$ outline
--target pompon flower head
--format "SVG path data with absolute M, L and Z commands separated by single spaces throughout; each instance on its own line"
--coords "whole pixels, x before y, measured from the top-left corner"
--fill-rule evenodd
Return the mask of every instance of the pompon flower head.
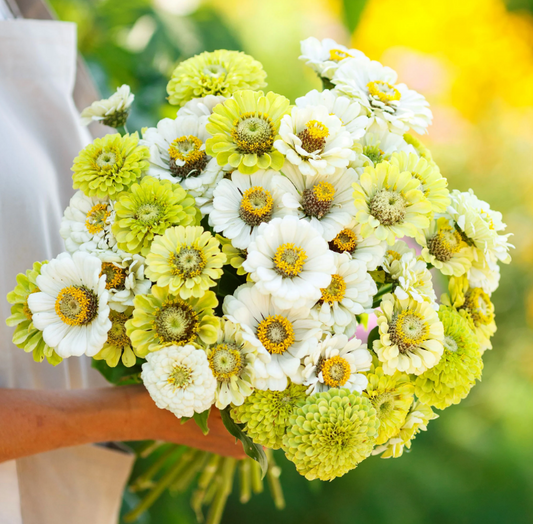
M 289 100 L 283 96 L 270 92 L 265 95 L 260 91 L 243 90 L 234 93 L 233 97 L 214 107 L 206 127 L 207 131 L 213 135 L 206 143 L 206 150 L 207 154 L 215 157 L 220 166 L 230 165 L 232 169 L 237 169 L 244 174 L 252 174 L 261 169 L 272 169 L 279 172 L 284 162 L 284 156 L 274 148 L 274 143 L 278 136 L 281 118 L 288 112 L 290 104 Z
M 471 329 L 467 320 L 453 308 L 441 306 L 439 313 L 439 318 L 444 326 L 444 353 L 438 364 L 415 379 L 415 394 L 423 403 L 440 409 L 444 409 L 453 404 L 457 404 L 468 395 L 476 380 L 480 380 L 483 367 L 483 363 L 477 338 Z
M 214 316 L 214 308 L 219 304 L 213 291 L 208 291 L 200 298 L 191 298 L 185 301 L 178 297 L 169 293 L 168 289 L 157 286 L 152 286 L 150 294 L 136 296 L 134 302 L 135 309 L 132 318 L 126 322 L 127 334 L 130 338 L 136 355 L 143 358 L 149 353 L 170 345 L 185 345 L 193 343 L 213 344 L 217 339 L 219 327 L 219 319 Z
M 67 251 L 72 254 L 78 250 L 82 250 L 92 252 L 99 249 L 111 249 L 117 244 L 111 229 L 114 218 L 114 211 L 112 202 L 107 199 L 100 199 L 96 197 L 88 197 L 81 191 L 77 191 L 73 196 L 63 215 L 60 228 L 60 234 L 64 240 Z
M 299 382 L 298 371 L 301 359 L 315 347 L 322 334 L 319 322 L 310 318 L 308 308 L 293 308 L 289 310 L 282 310 L 276 306 L 268 295 L 264 295 L 252 284 L 246 284 L 238 287 L 234 293 L 225 297 L 223 310 L 228 319 L 240 325 L 243 332 L 243 338 L 257 347 L 258 354 L 254 364 L 256 375 L 254 383 L 255 387 L 262 390 L 268 389 L 280 391 L 287 387 L 288 379 Z
M 293 107 L 290 114 L 285 115 L 282 119 L 279 129 L 279 138 L 274 142 L 274 146 L 292 165 L 296 166 L 303 175 L 332 175 L 337 171 L 342 170 L 348 166 L 349 162 L 355 160 L 355 153 L 352 149 L 353 145 L 353 138 L 340 119 L 329 111 L 328 107 L 319 105 L 320 106 Z
M 362 262 L 351 258 L 346 252 L 342 254 L 335 254 L 335 263 L 336 271 L 328 287 L 321 289 L 322 296 L 318 302 L 311 311 L 312 316 L 317 319 L 323 324 L 325 329 L 331 330 L 337 334 L 344 334 L 351 338 L 354 334 L 357 326 L 356 316 L 369 311 L 372 307 L 372 300 L 377 291 L 375 282 L 367 271 L 366 265 Z
M 409 171 L 420 183 L 418 189 L 422 192 L 431 205 L 433 213 L 442 213 L 446 210 L 450 203 L 449 192 L 447 188 L 447 180 L 442 176 L 438 167 L 433 161 L 429 161 L 420 157 L 414 153 L 408 153 L 404 151 L 400 151 L 392 154 L 390 160 L 391 164 L 397 165 L 400 172 Z
M 191 296 L 201 298 L 209 288 L 214 286 L 223 273 L 222 267 L 226 260 L 226 256 L 220 251 L 219 242 L 211 233 L 200 226 L 177 226 L 166 230 L 163 235 L 155 238 L 146 259 L 147 264 L 146 273 L 148 277 L 160 287 L 168 287 L 171 294 L 179 295 L 183 299 L 187 299 Z
M 346 169 L 329 176 L 319 175 L 304 175 L 294 166 L 287 163 L 282 170 L 286 178 L 277 177 L 274 182 L 283 193 L 282 204 L 288 211 L 297 212 L 299 217 L 309 222 L 321 235 L 326 241 L 330 241 L 345 227 L 350 224 L 356 212 L 353 197 L 353 191 L 352 184 L 359 179 L 354 169 Z
M 237 406 L 242 405 L 246 397 L 250 396 L 254 389 L 253 385 L 255 373 L 253 366 L 256 357 L 257 349 L 248 341 L 244 339 L 240 326 L 224 318 L 220 322 L 220 326 L 216 343 L 206 348 L 210 368 L 217 381 L 216 400 L 215 404 L 217 408 L 224 409 L 230 404 Z
M 178 117 L 183 116 L 193 116 L 199 118 L 205 117 L 205 119 L 210 116 L 215 106 L 225 101 L 226 97 L 222 96 L 208 95 L 201 98 L 195 98 L 186 103 L 178 110 L 177 115 Z
M 118 242 L 118 248 L 131 253 L 146 256 L 150 250 L 151 243 L 156 235 L 162 235 L 168 227 L 180 225 L 186 226 L 195 224 L 197 219 L 197 210 L 194 199 L 179 185 L 164 180 L 160 181 L 151 177 L 146 177 L 138 184 L 134 184 L 129 191 L 120 194 L 115 204 L 116 215 L 112 230 Z
M 305 386 L 290 383 L 283 391 L 256 390 L 248 397 L 244 401 L 242 405 L 234 407 L 231 412 L 232 417 L 237 423 L 244 424 L 246 434 L 257 444 L 273 449 L 279 449 L 288 426 L 290 417 L 298 405 L 304 402 L 307 396 Z
M 355 260 L 362 262 L 366 265 L 368 271 L 373 271 L 382 263 L 387 246 L 386 241 L 381 241 L 374 236 L 363 238 L 361 232 L 361 225 L 354 220 L 352 220 L 349 225 L 340 231 L 329 243 L 330 250 L 337 253 L 347 253 Z
M 472 265 L 473 257 L 473 248 L 468 245 L 462 238 L 460 233 L 450 221 L 444 216 L 432 221 L 429 228 L 424 231 L 424 235 L 419 235 L 419 240 L 423 248 L 420 256 L 428 263 L 432 265 L 445 275 L 459 277 L 469 271 Z
M 410 381 L 409 376 L 404 373 L 397 371 L 392 375 L 386 375 L 381 367 L 375 362 L 366 376 L 368 383 L 362 395 L 369 399 L 376 411 L 380 423 L 378 435 L 376 439 L 376 444 L 383 444 L 396 435 L 404 423 L 410 408 L 414 400 L 414 386 Z
M 349 340 L 347 336 L 327 334 L 325 338 L 310 354 L 303 359 L 301 373 L 303 380 L 303 385 L 308 386 L 307 394 L 311 395 L 317 392 L 322 392 L 334 388 L 343 388 L 360 393 L 367 387 L 367 377 L 360 372 L 369 370 L 372 362 L 372 357 L 365 344 L 356 338 Z
M 375 455 L 381 454 L 381 458 L 399 458 L 407 447 L 408 451 L 411 447 L 412 441 L 420 431 L 426 431 L 429 421 L 438 418 L 438 415 L 427 405 L 418 400 L 413 403 L 404 423 L 398 432 L 385 443 L 374 448 L 372 454 Z
M 12 339 L 15 345 L 27 352 L 32 352 L 33 358 L 36 362 L 41 362 L 46 358 L 49 363 L 55 366 L 63 360 L 51 347 L 49 347 L 45 342 L 41 331 L 36 328 L 33 323 L 33 315 L 28 304 L 28 297 L 32 294 L 40 291 L 37 285 L 37 278 L 41 273 L 41 269 L 48 261 L 34 263 L 32 269 L 17 275 L 17 285 L 7 296 L 7 300 L 11 305 L 11 314 L 6 320 L 7 326 L 16 326 Z
M 235 269 L 236 269 L 237 275 L 243 275 L 247 274 L 242 265 L 247 255 L 246 250 L 242 250 L 233 246 L 230 240 L 222 236 L 217 234 L 215 236 L 220 243 L 222 251 L 227 257 L 226 263 Z
M 107 339 L 101 351 L 92 357 L 96 360 L 105 360 L 106 364 L 111 367 L 116 367 L 120 361 L 128 368 L 136 365 L 136 357 L 132 348 L 131 340 L 126 332 L 125 324 L 128 319 L 131 318 L 132 308 L 124 312 L 120 312 L 111 310 L 109 318 L 111 322 L 111 327 L 107 335 Z
M 234 247 L 241 249 L 247 249 L 252 241 L 256 239 L 260 225 L 290 214 L 295 215 L 297 210 L 289 209 L 282 205 L 282 199 L 285 180 L 273 170 L 260 170 L 251 175 L 244 175 L 235 170 L 230 177 L 219 182 L 213 194 L 213 209 L 209 215 L 209 223 L 215 232 L 223 233 L 226 238 L 230 239 Z
M 310 223 L 291 216 L 286 217 L 273 219 L 270 223 L 260 225 L 257 238 L 249 245 L 247 258 L 243 263 L 243 268 L 251 274 L 251 278 L 256 284 L 258 291 L 272 296 L 272 300 L 278 308 L 287 309 L 291 308 L 312 307 L 321 296 L 321 289 L 329 287 L 334 269 L 334 255 L 328 248 L 328 244 Z
M 310 67 L 322 78 L 331 79 L 339 66 L 345 59 L 354 57 L 361 58 L 365 57 L 364 53 L 358 50 L 348 48 L 328 38 L 321 41 L 314 37 L 310 37 L 305 40 L 301 41 L 301 54 L 299 59 L 304 62 Z
M 368 166 L 362 174 L 358 183 L 353 183 L 355 204 L 357 211 L 356 219 L 361 225 L 361 233 L 365 239 L 373 234 L 380 240 L 386 240 L 391 246 L 399 238 L 406 236 L 415 237 L 419 234 L 419 230 L 428 228 L 432 212 L 432 206 L 419 189 L 420 183 L 409 171 L 400 172 L 397 165 L 384 161 L 374 167 Z
M 333 77 L 332 82 L 340 93 L 351 96 L 361 103 L 366 109 L 371 121 L 389 127 L 392 131 L 400 134 L 405 133 L 411 128 L 421 134 L 425 133 L 432 120 L 432 114 L 427 101 L 422 95 L 410 89 L 403 83 L 397 84 L 397 73 L 390 68 L 364 57 L 345 60 L 340 64 Z
M 488 294 L 481 288 L 469 288 L 464 297 L 464 302 L 459 309 L 471 323 L 471 325 L 479 341 L 481 354 L 487 349 L 492 349 L 491 338 L 495 333 L 497 329 L 495 321 L 494 307 Z
M 146 356 L 146 361 L 142 366 L 141 379 L 158 408 L 170 410 L 177 418 L 191 417 L 196 413 L 202 413 L 213 405 L 217 382 L 211 371 L 206 354 L 202 349 L 198 349 L 191 345 L 165 347 Z
M 257 90 L 266 86 L 266 74 L 261 63 L 243 52 L 223 50 L 217 50 L 213 52 L 204 52 L 180 63 L 173 72 L 167 87 L 168 99 L 170 104 L 181 106 L 192 99 L 205 97 L 209 95 L 229 97 L 239 90 Z
M 125 84 L 118 88 L 116 92 L 108 98 L 93 102 L 90 106 L 84 109 L 81 114 L 81 123 L 86 126 L 95 121 L 114 128 L 118 128 L 124 126 L 127 120 L 134 97 L 130 90 L 130 86 Z
M 319 479 L 325 481 L 340 477 L 355 467 L 371 454 L 379 426 L 379 420 L 369 399 L 347 389 L 332 389 L 307 397 L 304 403 L 298 406 L 290 417 L 290 425 L 283 439 L 283 449 L 288 459 L 294 463 L 299 473 L 309 480 Z
M 28 298 L 28 305 L 33 316 L 33 325 L 40 331 L 46 344 L 55 350 L 57 354 L 63 358 L 85 355 L 93 357 L 101 350 L 106 341 L 108 332 L 111 326 L 105 277 L 101 275 L 101 262 L 97 257 L 80 251 L 73 254 L 62 253 L 41 268 L 41 273 L 36 280 L 39 291 L 31 294 Z
M 387 375 L 393 375 L 396 370 L 411 374 L 419 375 L 436 365 L 439 361 L 443 352 L 444 328 L 438 317 L 437 313 L 428 302 L 417 302 L 412 299 L 400 300 L 395 295 L 387 294 L 382 300 L 377 320 L 380 338 L 374 341 L 373 348 L 382 364 L 383 370 Z
M 96 197 L 100 199 L 110 198 L 114 199 L 121 192 L 127 189 L 139 179 L 148 168 L 149 149 L 139 144 L 138 133 L 123 135 L 117 134 L 107 135 L 102 138 L 97 138 L 90 144 L 84 148 L 74 160 L 73 170 L 73 189 L 79 189 L 89 197 Z

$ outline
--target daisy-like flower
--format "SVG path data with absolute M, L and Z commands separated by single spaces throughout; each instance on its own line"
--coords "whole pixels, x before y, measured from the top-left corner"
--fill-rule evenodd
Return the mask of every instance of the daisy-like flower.
M 420 256 L 428 263 L 432 265 L 445 275 L 459 277 L 469 271 L 472 265 L 473 257 L 473 249 L 462 239 L 461 235 L 450 221 L 445 217 L 441 217 L 432 221 L 429 228 L 424 231 L 424 236 L 420 235 L 419 239 L 423 248 Z
M 257 350 L 251 343 L 244 338 L 240 326 L 226 319 L 222 319 L 216 343 L 206 349 L 210 368 L 217 381 L 216 400 L 215 404 L 217 408 L 224 409 L 230 404 L 237 406 L 242 405 L 246 397 L 252 394 L 254 389 L 253 385 L 255 373 L 253 365 L 255 361 Z
M 341 93 L 354 97 L 367 109 L 371 122 L 376 122 L 380 125 L 386 125 L 394 132 L 401 134 L 406 133 L 411 127 L 418 133 L 423 134 L 432 120 L 432 114 L 429 108 L 429 104 L 423 96 L 402 83 L 397 84 L 397 73 L 392 69 L 365 57 L 345 60 L 340 64 L 331 81 Z
M 115 198 L 122 191 L 126 190 L 141 177 L 148 168 L 148 162 L 149 152 L 148 148 L 139 144 L 139 138 L 137 133 L 122 136 L 118 133 L 97 138 L 93 142 L 84 148 L 74 160 L 73 169 L 73 189 L 79 189 L 89 197 L 96 197 L 100 199 Z
M 513 247 L 507 240 L 511 234 L 501 234 L 507 227 L 502 221 L 502 214 L 491 209 L 489 204 L 477 198 L 471 189 L 468 193 L 455 190 L 451 194 L 451 203 L 446 212 L 454 221 L 459 231 L 463 233 L 464 239 L 482 252 L 488 260 L 495 262 L 498 260 L 507 264 L 512 260 L 508 249 Z
M 447 188 L 447 180 L 441 174 L 437 165 L 433 162 L 420 157 L 414 153 L 409 153 L 402 151 L 393 154 L 390 159 L 391 164 L 397 165 L 400 172 L 409 171 L 420 183 L 418 189 L 422 192 L 431 205 L 434 213 L 442 213 L 446 210 L 450 203 L 449 192 Z
M 168 287 L 171 294 L 178 295 L 183 299 L 187 299 L 192 296 L 200 298 L 209 288 L 214 286 L 223 273 L 222 267 L 226 261 L 226 257 L 219 249 L 220 243 L 209 231 L 205 231 L 201 226 L 177 226 L 166 230 L 163 235 L 155 238 L 146 259 L 147 264 L 146 273 L 148 277 L 160 287 Z
M 217 50 L 213 52 L 204 52 L 180 63 L 173 72 L 167 87 L 168 97 L 170 104 L 181 106 L 192 99 L 205 97 L 209 95 L 229 97 L 239 90 L 257 90 L 266 86 L 265 80 L 266 74 L 260 62 L 243 52 L 223 50 Z
M 365 264 L 368 271 L 373 271 L 382 263 L 387 246 L 386 242 L 381 241 L 374 236 L 363 237 L 361 233 L 361 225 L 354 220 L 352 220 L 349 225 L 341 230 L 329 243 L 329 249 L 337 253 L 347 253 L 355 260 L 361 261 Z
M 319 233 L 310 223 L 291 216 L 273 219 L 269 224 L 260 225 L 257 238 L 249 245 L 247 258 L 243 263 L 243 268 L 250 273 L 252 279 L 261 293 L 271 295 L 276 306 L 283 309 L 310 307 L 321 297 L 321 289 L 329 287 L 334 269 L 334 257 L 326 242 Z
M 471 323 L 479 341 L 481 354 L 487 349 L 492 349 L 491 338 L 495 333 L 497 329 L 495 321 L 494 307 L 488 294 L 481 288 L 470 288 L 465 294 L 463 305 L 459 309 Z
M 28 297 L 32 294 L 40 291 L 36 283 L 37 278 L 41 273 L 41 268 L 48 262 L 35 262 L 32 269 L 17 275 L 17 285 L 7 296 L 7 300 L 11 305 L 11 314 L 6 320 L 7 326 L 16 326 L 12 339 L 13 343 L 18 347 L 27 352 L 32 352 L 34 361 L 38 362 L 42 362 L 45 357 L 50 364 L 56 365 L 62 361 L 62 358 L 50 347 L 44 341 L 42 332 L 35 327 L 33 323 L 33 315 L 28 305 Z
M 359 179 L 356 173 L 352 168 L 337 172 L 331 176 L 319 175 L 304 175 L 294 166 L 286 164 L 283 171 L 287 179 L 281 181 L 279 176 L 273 181 L 283 192 L 282 203 L 285 208 L 294 212 L 297 211 L 299 216 L 310 223 L 323 237 L 327 241 L 331 241 L 344 228 L 351 223 L 356 212 L 353 197 L 353 191 L 352 184 Z
M 310 37 L 305 40 L 301 41 L 301 54 L 299 59 L 304 62 L 316 72 L 321 77 L 327 79 L 331 79 L 339 66 L 345 59 L 352 58 L 361 58 L 365 57 L 364 53 L 358 50 L 348 48 L 328 38 L 321 41 L 314 37 Z
M 362 395 L 368 398 L 376 410 L 380 423 L 379 431 L 376 441 L 377 445 L 383 444 L 396 435 L 404 423 L 410 408 L 414 400 L 414 386 L 410 381 L 409 376 L 404 373 L 397 371 L 392 375 L 388 375 L 384 374 L 382 367 L 378 365 L 372 365 L 371 369 L 366 375 L 368 383 Z
M 470 288 L 474 288 L 478 287 L 484 289 L 482 290 L 490 296 L 498 287 L 500 279 L 500 268 L 497 262 L 486 258 L 480 250 L 473 249 L 473 257 L 472 264 L 468 271 L 467 277 Z
M 105 125 L 115 128 L 125 126 L 134 97 L 128 85 L 124 84 L 109 98 L 93 102 L 90 106 L 84 109 L 81 114 L 81 124 L 86 126 L 95 121 L 100 122 Z
M 400 172 L 397 165 L 385 161 L 378 164 L 375 168 L 371 166 L 366 167 L 360 178 L 359 182 L 353 184 L 355 204 L 357 211 L 356 219 L 361 225 L 361 233 L 364 238 L 374 234 L 379 240 L 385 240 L 391 245 L 395 243 L 396 239 L 406 236 L 415 237 L 419 236 L 419 230 L 429 227 L 432 210 L 431 204 L 419 189 L 420 183 L 409 171 Z
M 191 417 L 196 413 L 202 413 L 211 407 L 214 401 L 217 382 L 211 371 L 206 354 L 203 350 L 196 348 L 192 345 L 186 345 L 181 347 L 171 346 L 163 348 L 146 356 L 146 361 L 142 367 L 141 377 L 145 386 L 158 408 L 170 410 L 177 418 Z
M 244 174 L 252 174 L 261 169 L 271 169 L 279 171 L 284 164 L 284 156 L 274 148 L 274 143 L 278 136 L 281 118 L 289 111 L 290 103 L 288 99 L 272 92 L 267 93 L 244 90 L 234 93 L 233 97 L 214 107 L 206 127 L 207 131 L 213 135 L 206 143 L 206 152 L 217 160 L 220 166 L 230 165 L 232 169 L 237 169 Z
M 112 234 L 111 227 L 114 217 L 114 211 L 112 203 L 107 199 L 100 199 L 96 197 L 88 197 L 81 191 L 77 191 L 71 199 L 62 219 L 60 229 L 60 233 L 65 242 L 66 249 L 70 254 L 80 250 L 92 252 L 99 249 L 112 249 L 116 244 L 116 240 Z
M 101 275 L 101 262 L 97 257 L 80 251 L 73 254 L 63 253 L 41 268 L 41 274 L 37 277 L 36 282 L 39 289 L 28 297 L 28 305 L 33 317 L 34 327 L 42 331 L 43 340 L 63 358 L 85 355 L 92 357 L 100 351 L 106 341 L 111 324 L 109 317 L 108 294 L 105 277 Z
M 246 250 L 242 250 L 234 247 L 231 241 L 220 235 L 216 235 L 217 240 L 221 243 L 222 251 L 227 257 L 226 263 L 235 269 L 236 269 L 237 275 L 244 275 L 247 273 L 242 266 L 242 264 L 246 258 L 247 254 Z
M 127 334 L 130 338 L 136 355 L 142 357 L 165 346 L 174 345 L 185 345 L 193 343 L 214 344 L 217 339 L 219 327 L 219 319 L 214 316 L 214 308 L 219 304 L 213 291 L 208 291 L 200 298 L 191 298 L 185 301 L 178 297 L 170 294 L 167 288 L 153 286 L 150 294 L 136 296 L 134 302 L 135 307 L 133 317 L 126 322 Z
M 230 239 L 234 247 L 240 249 L 247 249 L 252 241 L 256 239 L 259 226 L 272 220 L 290 214 L 296 214 L 296 210 L 289 209 L 282 205 L 283 189 L 287 190 L 288 184 L 284 184 L 284 179 L 271 170 L 264 171 L 260 170 L 251 175 L 244 175 L 235 170 L 232 174 L 231 178 L 220 181 L 214 192 L 213 209 L 209 215 L 209 223 L 215 232 L 223 233 L 226 238 Z
M 180 225 L 186 226 L 195 224 L 197 217 L 197 210 L 194 199 L 181 186 L 164 180 L 160 181 L 151 177 L 144 177 L 139 184 L 134 184 L 129 191 L 120 194 L 114 206 L 116 214 L 112 229 L 118 243 L 118 248 L 133 254 L 141 254 L 145 257 L 150 250 L 151 243 L 156 235 L 162 235 L 169 227 Z
M 293 308 L 289 310 L 282 310 L 278 308 L 268 295 L 264 295 L 258 291 L 257 286 L 246 284 L 237 288 L 233 295 L 226 296 L 223 305 L 223 311 L 232 322 L 240 324 L 244 338 L 257 347 L 258 354 L 254 364 L 256 375 L 254 383 L 256 388 L 263 390 L 267 389 L 281 391 L 287 387 L 288 379 L 299 382 L 298 373 L 301 358 L 317 345 L 317 339 L 321 336 L 320 323 L 310 318 L 308 308 Z
M 183 105 L 177 112 L 177 116 L 193 116 L 199 118 L 204 117 L 207 119 L 211 114 L 215 106 L 222 103 L 227 99 L 223 96 L 208 95 L 204 97 L 193 99 Z
M 411 374 L 419 375 L 439 362 L 443 352 L 444 330 L 436 312 L 428 302 L 417 302 L 409 298 L 405 300 L 400 300 L 392 294 L 388 294 L 383 297 L 377 319 L 380 338 L 374 341 L 373 348 L 382 364 L 383 370 L 387 375 L 393 375 L 396 370 Z
M 328 334 L 325 338 L 312 353 L 303 359 L 301 373 L 303 380 L 303 385 L 308 386 L 307 394 L 311 395 L 317 392 L 322 392 L 334 388 L 343 388 L 360 393 L 367 387 L 367 377 L 360 372 L 369 370 L 372 363 L 372 357 L 365 344 L 355 338 L 349 339 L 344 335 L 333 335 Z
M 279 130 L 280 138 L 274 142 L 275 148 L 286 157 L 287 161 L 296 166 L 303 175 L 332 175 L 337 171 L 347 167 L 350 161 L 355 160 L 355 153 L 352 149 L 353 145 L 353 139 L 349 131 L 343 126 L 343 122 L 326 107 L 320 106 L 293 107 L 291 113 L 286 115 L 282 118 Z
M 356 315 L 359 315 L 371 309 L 373 296 L 377 293 L 376 284 L 368 272 L 365 263 L 353 259 L 346 253 L 341 254 L 335 254 L 335 263 L 336 271 L 328 287 L 321 289 L 322 296 L 318 302 L 311 311 L 312 316 L 318 319 L 325 327 L 337 334 L 344 334 L 350 337 L 354 335 L 357 325 Z
M 402 260 L 405 255 L 408 259 L 416 258 L 416 251 L 408 246 L 406 242 L 398 239 L 392 246 L 388 246 L 381 264 L 383 270 L 392 277 L 389 277 L 397 280 L 402 271 Z
M 121 360 L 126 368 L 136 365 L 136 357 L 132 347 L 131 341 L 126 332 L 125 323 L 131 316 L 132 311 L 131 308 L 126 312 L 118 312 L 111 309 L 109 318 L 111 322 L 111 327 L 107 335 L 107 339 L 101 351 L 92 357 L 96 360 L 105 360 L 107 365 L 111 367 L 116 367 Z

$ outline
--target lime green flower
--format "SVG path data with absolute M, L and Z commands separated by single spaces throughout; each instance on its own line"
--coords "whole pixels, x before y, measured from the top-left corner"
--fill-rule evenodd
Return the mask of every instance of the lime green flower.
M 444 353 L 437 365 L 416 378 L 415 385 L 415 394 L 423 403 L 440 409 L 444 409 L 452 404 L 457 404 L 468 395 L 476 380 L 480 379 L 483 366 L 483 362 L 480 354 L 478 341 L 467 320 L 453 308 L 441 306 L 439 313 L 439 318 L 444 326 Z
M 217 234 L 216 238 L 220 243 L 222 247 L 222 251 L 226 256 L 226 264 L 230 265 L 237 270 L 237 275 L 243 275 L 248 274 L 242 266 L 242 264 L 246 258 L 247 254 L 246 250 L 239 249 L 234 247 L 229 239 Z
M 118 134 L 107 135 L 102 138 L 97 138 L 79 153 L 79 156 L 75 158 L 73 168 L 73 188 L 82 190 L 85 195 L 102 199 L 108 197 L 113 199 L 121 192 L 130 188 L 149 167 L 148 159 L 150 155 L 148 147 L 139 145 L 139 134 L 134 134 L 122 136 Z
M 419 140 L 410 134 L 406 132 L 403 136 L 404 140 L 409 144 L 412 145 L 420 157 L 424 158 L 429 161 L 433 161 L 432 155 L 429 149 Z
M 362 395 L 369 399 L 376 410 L 380 423 L 379 431 L 376 440 L 376 444 L 383 444 L 398 432 L 404 422 L 410 407 L 414 400 L 413 393 L 414 389 L 407 374 L 397 371 L 392 375 L 385 375 L 381 366 L 373 364 L 369 372 L 365 373 L 368 380 L 368 385 Z
M 156 235 L 161 235 L 171 226 L 184 225 L 195 225 L 198 220 L 198 211 L 195 205 L 195 200 L 178 184 L 174 184 L 165 180 L 159 180 L 147 176 L 142 179 L 140 183 L 133 184 L 129 191 L 119 194 L 115 207 L 116 215 L 112 231 L 117 240 L 118 248 L 133 254 L 141 253 L 145 257 L 150 250 L 151 243 Z
M 218 304 L 215 294 L 209 290 L 200 298 L 191 298 L 186 301 L 169 293 L 168 289 L 157 286 L 153 286 L 149 295 L 137 295 L 134 300 L 134 308 L 133 317 L 126 322 L 126 333 L 130 337 L 135 354 L 140 357 L 144 357 L 150 352 L 155 351 L 165 346 L 174 345 L 180 346 L 195 343 L 214 344 L 217 339 L 220 323 L 218 318 L 214 316 L 214 309 Z
M 191 99 L 204 97 L 210 95 L 229 97 L 235 92 L 242 89 L 258 90 L 266 86 L 265 80 L 266 75 L 260 62 L 242 52 L 223 50 L 217 50 L 213 52 L 204 52 L 180 63 L 172 73 L 172 77 L 167 86 L 170 104 L 182 106 Z
M 307 387 L 290 383 L 284 391 L 256 390 L 248 397 L 244 401 L 243 405 L 232 408 L 232 417 L 239 423 L 245 424 L 245 430 L 248 435 L 256 444 L 265 446 L 274 449 L 279 449 L 282 445 L 282 440 L 289 424 L 289 420 L 296 407 L 305 401 Z
M 330 480 L 343 475 L 354 468 L 372 452 L 380 422 L 370 400 L 346 389 L 329 389 L 331 390 L 309 396 L 303 404 L 296 408 L 290 418 L 290 426 L 283 439 L 283 448 L 288 459 L 296 465 L 297 470 L 309 480 Z
M 108 366 L 112 367 L 116 367 L 121 359 L 125 367 L 131 367 L 135 365 L 136 361 L 136 357 L 132 348 L 132 344 L 130 339 L 126 332 L 125 323 L 131 316 L 132 311 L 118 312 L 114 310 L 110 310 L 109 320 L 113 323 L 108 333 L 107 339 L 102 349 L 93 358 L 96 360 L 105 360 Z
M 17 285 L 7 296 L 7 301 L 12 304 L 11 311 L 11 316 L 6 319 L 7 326 L 16 326 L 12 339 L 14 344 L 25 351 L 33 353 L 33 357 L 36 362 L 41 362 L 46 358 L 49 363 L 55 366 L 61 362 L 62 358 L 51 348 L 44 342 L 41 331 L 33 326 L 32 313 L 28 305 L 28 297 L 32 294 L 40 291 L 36 283 L 36 279 L 41 273 L 41 267 L 48 262 L 35 262 L 32 269 L 17 275 Z
M 273 147 L 278 135 L 281 118 L 288 113 L 290 103 L 288 99 L 272 92 L 267 93 L 245 90 L 236 92 L 232 98 L 214 107 L 205 129 L 214 136 L 206 141 L 206 151 L 208 155 L 216 158 L 219 165 L 224 166 L 228 164 L 235 169 L 244 174 L 252 174 L 261 169 L 271 169 L 279 171 L 284 164 L 284 156 Z

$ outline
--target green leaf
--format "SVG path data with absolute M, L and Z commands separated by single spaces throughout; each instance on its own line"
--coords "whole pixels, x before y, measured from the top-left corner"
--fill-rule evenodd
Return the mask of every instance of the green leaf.
M 366 0 L 343 0 L 343 7 L 345 23 L 351 34 L 355 30 L 360 20 L 363 11 L 366 4 Z
M 264 478 L 268 469 L 268 460 L 262 447 L 254 443 L 243 430 L 243 425 L 235 423 L 230 414 L 230 409 L 227 408 L 221 411 L 222 420 L 226 428 L 232 436 L 241 441 L 244 450 L 247 455 L 254 460 L 259 463 L 262 473 L 262 478 Z
M 115 385 L 123 385 L 138 384 L 142 382 L 140 376 L 141 370 L 141 366 L 144 361 L 144 359 L 137 358 L 135 365 L 129 368 L 124 365 L 120 359 L 116 367 L 110 367 L 105 360 L 98 360 L 92 359 L 92 367 L 97 370 L 111 383 Z
M 374 340 L 376 340 L 380 338 L 379 332 L 379 328 L 377 325 L 369 334 L 367 342 L 367 346 L 369 350 L 373 350 L 373 344 Z
M 208 423 L 207 425 L 209 415 L 210 413 L 210 408 L 201 413 L 194 413 L 193 417 L 195 422 L 199 426 L 205 436 L 209 433 Z

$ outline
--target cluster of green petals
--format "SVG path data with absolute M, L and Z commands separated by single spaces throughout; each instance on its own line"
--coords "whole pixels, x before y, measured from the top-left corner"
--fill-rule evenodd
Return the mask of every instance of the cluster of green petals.
M 149 167 L 149 149 L 145 146 L 139 145 L 139 137 L 137 133 L 122 136 L 117 133 L 98 138 L 82 150 L 75 159 L 72 169 L 73 173 L 73 189 L 80 189 L 85 195 L 102 199 L 108 197 L 113 199 L 120 193 L 131 187 Z
M 62 358 L 51 348 L 44 342 L 41 331 L 36 328 L 33 324 L 31 311 L 28 306 L 28 298 L 30 294 L 40 291 L 37 285 L 36 280 L 41 273 L 42 266 L 48 262 L 34 262 L 33 268 L 17 275 L 17 285 L 7 296 L 7 301 L 12 305 L 11 310 L 11 314 L 6 320 L 7 325 L 15 328 L 12 340 L 16 346 L 33 355 L 33 359 L 37 362 L 41 362 L 46 358 L 49 363 L 55 366 L 61 362 Z
M 155 236 L 164 234 L 169 227 L 183 225 L 195 225 L 199 222 L 200 216 L 193 197 L 186 192 L 179 184 L 174 184 L 166 180 L 158 180 L 152 177 L 146 176 L 138 183 L 133 184 L 129 191 L 119 194 L 115 206 L 116 216 L 112 227 L 112 231 L 117 240 L 118 248 L 133 254 L 141 254 L 145 256 L 149 253 L 152 242 Z
M 290 426 L 283 439 L 283 448 L 288 459 L 294 463 L 298 471 L 309 480 L 319 479 L 326 481 L 343 475 L 354 468 L 371 454 L 380 424 L 376 411 L 369 399 L 347 389 L 331 389 L 327 391 L 312 395 L 294 411 L 290 418 Z
M 423 403 L 443 410 L 453 404 L 457 404 L 468 395 L 476 380 L 481 378 L 483 363 L 478 340 L 471 328 L 467 319 L 452 307 L 440 306 L 439 317 L 444 326 L 444 352 L 439 363 L 416 378 L 415 385 L 415 394 Z
M 235 421 L 245 425 L 245 432 L 256 444 L 278 450 L 282 445 L 282 440 L 287 430 L 291 416 L 298 405 L 304 402 L 307 397 L 305 386 L 290 383 L 284 391 L 256 390 L 248 397 L 244 401 L 243 405 L 233 408 L 231 414 Z

